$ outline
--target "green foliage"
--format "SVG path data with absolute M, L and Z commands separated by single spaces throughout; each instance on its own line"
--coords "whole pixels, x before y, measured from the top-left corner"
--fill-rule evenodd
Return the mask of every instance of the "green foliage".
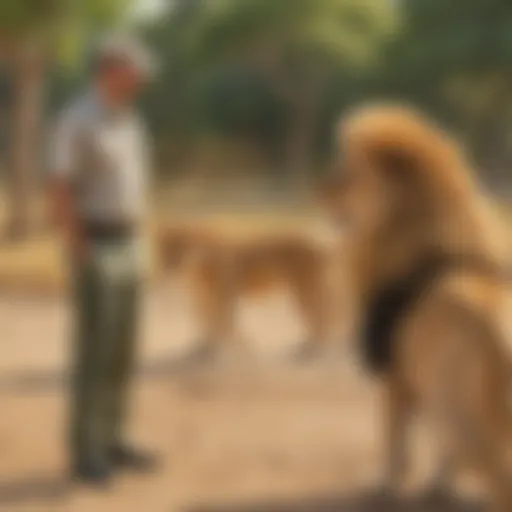
M 85 0 L 81 2 L 74 0 L 0 0 L 0 41 L 23 42 L 36 38 L 43 41 L 55 43 L 57 54 L 62 62 L 67 63 L 76 61 L 84 47 L 91 31 L 107 27 L 119 20 L 131 4 L 133 0 Z
M 273 95 L 273 101 L 285 114 L 286 123 L 280 125 L 283 143 L 288 138 L 288 168 L 297 168 L 301 161 L 306 165 L 312 150 L 327 87 L 335 74 L 368 67 L 377 60 L 379 45 L 392 34 L 397 21 L 396 11 L 388 4 L 379 0 L 220 0 L 198 4 L 194 20 L 189 25 L 182 41 L 189 63 L 209 77 L 212 84 L 224 84 L 226 91 L 217 97 L 231 98 L 209 112 L 216 112 L 220 128 L 229 113 L 234 114 L 237 96 L 232 91 L 233 84 L 225 73 L 238 69 L 238 74 L 252 77 L 252 87 L 248 82 L 244 93 L 252 95 L 251 104 L 254 112 L 263 111 L 271 104 L 263 99 L 265 94 Z M 244 129 L 249 102 L 245 99 L 238 109 L 238 115 L 230 118 L 238 129 Z M 260 117 L 254 124 L 267 133 L 283 118 L 279 116 Z M 303 154 L 294 154 L 294 147 L 304 146 Z M 258 124 L 263 118 L 272 122 Z M 255 88 L 259 88 L 260 94 L 255 93 Z
M 66 0 L 2 0 L 0 3 L 0 36 L 3 38 L 24 35 L 28 32 L 45 27 L 52 22 L 56 15 L 66 7 Z
M 431 110 L 436 116 L 449 122 L 469 144 L 479 159 L 488 166 L 489 154 L 493 155 L 492 159 L 504 160 L 503 155 L 497 157 L 498 153 L 508 152 L 505 146 L 498 148 L 496 142 L 503 136 L 507 138 L 512 103 L 509 93 L 512 83 L 512 4 L 507 0 L 428 0 L 408 0 L 403 3 L 404 26 L 402 31 L 388 48 L 385 66 L 374 75 L 374 81 L 381 85 L 385 82 L 390 90 L 400 97 L 405 97 Z M 491 133 L 492 144 L 481 144 Z
M 282 154 L 298 126 L 313 142 L 310 154 L 327 155 L 333 122 L 344 110 L 355 103 L 376 98 L 397 98 L 423 107 L 455 129 L 479 155 L 500 155 L 501 160 L 511 157 L 512 97 L 512 3 L 508 0 L 174 0 L 169 2 L 167 11 L 146 26 L 146 36 L 158 55 L 162 68 L 158 80 L 143 99 L 143 107 L 160 146 L 190 141 L 192 146 L 206 133 L 230 138 L 242 136 L 249 137 L 275 154 Z M 78 28 L 66 42 L 80 48 L 89 35 L 91 28 L 118 19 L 128 0 L 87 0 L 83 13 L 75 17 Z M 2 0 L 0 16 L 7 3 L 19 7 L 19 0 Z M 68 0 L 44 0 L 61 4 Z
M 106 24 L 110 23 L 129 6 L 131 0 L 85 0 L 79 3 L 73 0 L 1 0 L 0 5 L 0 31 L 12 33 L 16 31 L 24 32 L 30 29 L 48 24 L 56 18 L 67 21 L 75 16 L 79 17 L 84 21 L 90 21 L 95 23 Z
M 190 39 L 190 44 L 194 54 L 202 64 L 216 65 L 227 60 L 238 60 L 249 61 L 268 78 L 270 74 L 284 76 L 292 81 L 307 79 L 319 69 L 365 65 L 376 56 L 377 45 L 390 35 L 395 23 L 394 11 L 379 0 L 221 0 L 216 2 L 205 3 L 193 28 Z
M 76 73 L 84 63 L 84 53 L 89 43 L 98 32 L 122 24 L 134 1 L 135 0 L 85 0 L 81 5 L 81 9 L 70 10 L 63 23 L 61 23 L 56 46 L 58 53 L 59 62 L 66 68 Z
M 106 27 L 119 20 L 122 15 L 127 12 L 134 0 L 86 0 L 83 11 L 83 15 L 88 22 L 96 26 L 101 26 Z
M 21 28 L 49 19 L 54 14 L 55 10 L 61 7 L 61 0 L 45 0 L 47 1 L 29 0 L 22 2 L 15 0 L 3 0 L 0 4 L 0 20 L 2 20 L 2 28 Z

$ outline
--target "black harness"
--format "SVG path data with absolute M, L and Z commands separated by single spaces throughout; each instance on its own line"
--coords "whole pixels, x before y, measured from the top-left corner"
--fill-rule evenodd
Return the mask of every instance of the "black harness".
M 433 254 L 426 257 L 409 272 L 400 278 L 393 280 L 376 290 L 369 298 L 366 309 L 366 319 L 364 327 L 363 340 L 364 359 L 369 368 L 373 373 L 381 375 L 389 370 L 394 358 L 394 346 L 396 338 L 396 331 L 402 321 L 424 295 L 434 286 L 436 281 L 448 271 L 464 268 L 469 268 L 498 276 L 500 272 L 496 266 L 482 258 L 470 256 L 458 256 L 442 254 Z

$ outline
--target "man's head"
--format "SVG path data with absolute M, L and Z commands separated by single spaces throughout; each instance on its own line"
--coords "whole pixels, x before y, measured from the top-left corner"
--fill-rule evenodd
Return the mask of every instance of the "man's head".
M 112 106 L 120 106 L 128 104 L 135 100 L 146 84 L 153 76 L 155 72 L 155 63 L 151 54 L 139 41 L 125 36 L 111 36 L 99 44 L 95 56 L 95 83 L 104 100 Z

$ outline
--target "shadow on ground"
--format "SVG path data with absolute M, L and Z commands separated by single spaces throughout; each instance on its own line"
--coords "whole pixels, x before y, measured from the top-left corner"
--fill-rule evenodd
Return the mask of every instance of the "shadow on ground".
M 404 499 L 394 499 L 367 493 L 354 496 L 333 496 L 319 497 L 297 501 L 270 502 L 247 503 L 243 504 L 229 503 L 214 506 L 200 505 L 190 508 L 185 512 L 481 512 L 485 509 L 479 504 L 452 497 L 438 497 L 426 496 Z
M 0 507 L 8 506 L 23 505 L 30 503 L 38 504 L 59 502 L 65 499 L 69 494 L 71 487 L 70 482 L 61 475 L 57 476 L 53 475 L 34 475 L 23 479 L 8 481 L 0 481 Z
M 42 394 L 61 390 L 68 384 L 70 378 L 69 373 L 65 371 L 48 369 L 50 370 L 36 370 L 9 372 L 0 372 L 0 394 Z M 137 370 L 137 376 L 147 379 L 154 379 L 165 378 L 171 373 L 180 369 L 184 366 L 180 360 L 172 359 L 163 359 L 142 365 Z

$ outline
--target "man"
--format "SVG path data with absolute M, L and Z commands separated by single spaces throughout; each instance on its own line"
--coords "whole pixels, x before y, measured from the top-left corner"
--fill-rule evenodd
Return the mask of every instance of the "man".
M 72 477 L 82 481 L 98 484 L 107 484 L 115 468 L 148 469 L 154 461 L 150 456 L 131 447 L 125 439 L 128 385 L 133 367 L 136 324 L 141 277 L 140 230 L 145 207 L 145 185 L 148 168 L 147 147 L 143 128 L 133 109 L 133 103 L 152 74 L 151 57 L 139 43 L 126 37 L 114 36 L 99 46 L 95 60 L 92 84 L 87 92 L 71 104 L 62 114 L 57 128 L 51 174 L 51 193 L 57 219 L 64 232 L 72 262 L 74 290 L 75 338 L 70 436 Z

